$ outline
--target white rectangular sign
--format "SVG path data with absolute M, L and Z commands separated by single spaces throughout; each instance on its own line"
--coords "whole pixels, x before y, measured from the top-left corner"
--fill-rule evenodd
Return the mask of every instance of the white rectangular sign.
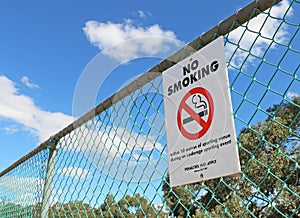
M 220 37 L 211 43 L 167 70 L 163 72 L 163 81 L 165 112 L 168 152 L 170 182 L 172 186 L 187 184 L 211 179 L 236 174 L 241 172 L 240 167 L 233 116 L 228 77 L 225 56 L 223 37 Z

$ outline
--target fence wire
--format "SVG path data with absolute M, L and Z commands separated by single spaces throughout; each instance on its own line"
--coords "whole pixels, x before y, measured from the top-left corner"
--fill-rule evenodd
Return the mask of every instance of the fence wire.
M 114 103 L 108 107 L 102 107 L 101 111 L 73 130 L 56 139 L 55 155 L 50 155 L 47 148 L 0 177 L 0 217 L 158 217 L 300 217 L 300 160 L 299 156 L 300 132 L 300 36 L 299 31 L 300 1 L 284 1 L 263 12 L 254 8 L 245 24 L 235 21 L 231 24 L 229 33 L 225 35 L 225 46 L 236 130 L 237 130 L 239 151 L 242 173 L 241 178 L 226 177 L 199 183 L 171 188 L 169 183 L 166 138 L 164 120 L 164 107 L 161 75 L 141 86 L 136 80 L 137 89 L 125 97 L 119 98 L 117 93 Z M 195 48 L 200 49 L 204 44 L 197 44 Z M 212 41 L 220 35 L 214 33 Z M 49 156 L 51 161 L 46 165 Z
M 20 218 L 33 217 L 39 217 L 41 213 L 44 187 L 46 175 L 47 164 L 49 156 L 49 150 L 43 150 L 27 160 L 0 178 L 0 217 L 3 218 L 16 217 Z

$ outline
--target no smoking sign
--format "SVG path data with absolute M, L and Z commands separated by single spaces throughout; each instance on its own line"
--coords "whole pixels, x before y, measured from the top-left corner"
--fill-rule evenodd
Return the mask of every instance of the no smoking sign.
M 240 167 L 231 101 L 223 41 L 223 37 L 219 37 L 215 41 L 167 70 L 163 72 L 163 83 L 165 114 L 169 167 L 170 182 L 172 186 L 182 185 L 211 179 L 241 173 Z
M 177 121 L 178 127 L 182 135 L 188 139 L 193 140 L 199 139 L 207 132 L 211 125 L 213 117 L 214 111 L 214 107 L 213 100 L 209 92 L 204 88 L 200 87 L 196 87 L 191 90 L 184 96 L 179 105 L 177 117 Z

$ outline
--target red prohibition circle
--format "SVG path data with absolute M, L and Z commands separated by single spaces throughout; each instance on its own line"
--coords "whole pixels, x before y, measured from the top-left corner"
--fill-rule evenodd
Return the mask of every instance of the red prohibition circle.
M 178 109 L 177 118 L 177 123 L 180 131 L 184 137 L 191 140 L 195 140 L 201 138 L 208 130 L 211 125 L 213 118 L 214 110 L 214 106 L 212 97 L 208 91 L 205 88 L 201 87 L 197 87 L 192 89 L 187 93 L 185 95 L 181 101 Z M 186 102 L 188 98 L 195 94 L 201 94 L 207 99 L 209 107 L 208 116 L 207 122 L 199 116 L 195 111 L 195 110 L 190 107 Z M 182 112 L 185 111 L 194 119 L 192 120 L 196 121 L 202 128 L 199 132 L 193 133 L 188 132 L 185 128 L 183 123 Z

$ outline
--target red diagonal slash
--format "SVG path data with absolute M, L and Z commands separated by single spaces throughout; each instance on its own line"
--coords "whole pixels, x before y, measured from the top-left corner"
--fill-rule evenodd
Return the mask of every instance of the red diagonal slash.
M 214 105 L 212 97 L 208 91 L 205 88 L 201 87 L 196 87 L 191 90 L 185 94 L 178 107 L 177 120 L 178 127 L 182 135 L 186 138 L 191 140 L 195 140 L 200 138 L 207 132 L 210 127 L 212 123 L 214 111 Z M 199 116 L 193 109 L 187 103 L 188 98 L 193 95 L 198 94 L 202 95 L 206 98 L 208 105 L 208 110 L 207 114 L 208 116 L 206 121 Z M 186 130 L 183 121 L 182 112 L 185 111 L 189 114 L 191 118 L 197 122 L 202 128 L 199 132 L 190 132 Z
M 190 106 L 186 104 L 186 102 L 183 103 L 183 108 L 197 123 L 203 128 L 207 128 L 208 123 L 201 118 Z

